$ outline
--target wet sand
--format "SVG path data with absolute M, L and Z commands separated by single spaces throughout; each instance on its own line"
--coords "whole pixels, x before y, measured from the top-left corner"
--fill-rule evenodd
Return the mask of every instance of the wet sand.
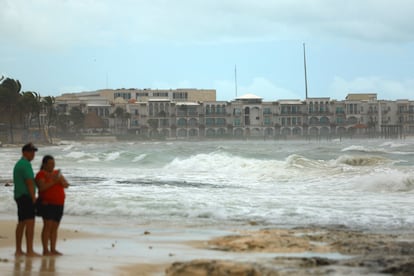
M 59 234 L 58 249 L 65 254 L 58 257 L 14 258 L 14 237 L 15 221 L 0 218 L 0 270 L 3 275 L 20 275 L 24 274 L 49 275 L 223 275 L 358 275 L 378 275 L 383 273 L 398 275 L 414 275 L 414 233 L 397 233 L 378 234 L 355 231 L 342 227 L 309 227 L 290 229 L 261 229 L 239 230 L 235 229 L 227 230 L 200 228 L 182 228 L 118 225 L 113 225 L 109 228 L 98 229 L 95 224 L 87 226 L 83 221 L 77 225 L 75 217 L 68 225 L 63 224 Z M 41 251 L 40 241 L 41 221 L 37 219 L 35 238 L 35 250 Z
M 283 229 L 267 229 L 256 231 L 242 231 L 236 235 L 216 238 L 208 241 L 208 247 L 213 250 L 231 252 L 243 252 L 244 254 L 269 253 L 268 258 L 252 259 L 248 261 L 199 259 L 188 262 L 178 262 L 171 265 L 167 270 L 167 275 L 329 275 L 382 275 L 386 274 L 395 275 L 414 275 L 414 233 L 384 234 L 368 233 L 360 231 L 355 231 L 342 227 L 305 227 L 307 228 Z

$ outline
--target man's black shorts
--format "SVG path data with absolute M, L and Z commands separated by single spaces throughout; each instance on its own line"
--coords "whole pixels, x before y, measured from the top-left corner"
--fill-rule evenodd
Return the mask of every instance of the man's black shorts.
M 22 221 L 30 219 L 34 219 L 35 215 L 35 205 L 33 202 L 31 197 L 27 195 L 24 195 L 14 200 L 17 202 L 18 216 L 18 221 Z
M 62 218 L 63 214 L 64 206 L 62 205 L 58 205 L 49 204 L 45 205 L 41 205 L 41 209 L 40 213 L 43 219 L 48 220 L 52 220 L 58 222 L 60 222 Z

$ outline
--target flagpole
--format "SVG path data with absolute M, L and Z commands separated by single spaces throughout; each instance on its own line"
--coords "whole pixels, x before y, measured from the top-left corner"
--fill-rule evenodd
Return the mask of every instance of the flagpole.
M 306 60 L 305 43 L 303 43 L 303 48 L 304 64 L 304 68 L 305 84 L 305 89 L 306 99 L 308 99 L 308 92 L 307 75 Z

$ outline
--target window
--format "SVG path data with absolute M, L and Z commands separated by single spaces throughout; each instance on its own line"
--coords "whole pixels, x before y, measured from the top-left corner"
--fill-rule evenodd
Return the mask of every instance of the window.
M 219 104 L 216 109 L 216 113 L 219 114 L 221 113 L 221 107 Z
M 241 121 L 240 118 L 235 118 L 233 123 L 235 127 L 236 126 L 240 126 L 241 125 Z
M 187 99 L 188 97 L 188 93 L 186 92 L 174 92 L 173 95 L 173 99 Z
M 177 125 L 182 127 L 187 125 L 186 119 L 182 118 L 181 117 L 178 121 Z
M 206 126 L 212 126 L 216 123 L 215 122 L 214 118 L 206 118 Z
M 163 127 L 168 127 L 169 125 L 169 119 L 160 119 L 160 126 Z
M 153 95 L 155 97 L 168 97 L 168 92 L 154 92 Z
M 197 111 L 195 107 L 189 107 L 188 110 L 188 114 L 193 116 L 196 115 L 197 115 Z
M 114 99 L 118 98 L 119 97 L 123 98 L 123 99 L 127 100 L 131 99 L 131 93 L 126 93 L 116 92 L 118 93 L 114 93 Z
M 225 124 L 225 119 L 223 118 L 217 118 L 216 120 L 216 124 L 220 126 L 224 126 Z

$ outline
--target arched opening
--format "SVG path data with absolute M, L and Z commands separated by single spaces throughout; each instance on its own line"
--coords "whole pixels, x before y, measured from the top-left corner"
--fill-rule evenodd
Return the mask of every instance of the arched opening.
M 198 129 L 190 129 L 189 131 L 189 135 L 190 137 L 194 137 L 198 136 Z
M 286 136 L 290 136 L 291 134 L 291 129 L 289 128 L 283 128 L 282 131 L 282 135 Z
M 293 128 L 292 134 L 295 136 L 299 136 L 303 133 L 302 132 L 300 127 L 297 127 Z
M 177 136 L 180 137 L 187 137 L 187 130 L 185 129 L 179 129 L 177 132 Z
M 319 135 L 319 131 L 317 127 L 311 127 L 309 130 L 309 135 L 317 136 Z
M 321 136 L 325 136 L 325 137 L 330 135 L 330 131 L 328 127 L 322 127 L 320 130 L 320 134 Z
M 244 129 L 238 128 L 234 130 L 234 136 L 241 137 L 243 136 L 243 130 Z
M 207 128 L 206 135 L 208 137 L 214 137 L 216 133 L 214 129 L 210 128 L 208 130 Z

